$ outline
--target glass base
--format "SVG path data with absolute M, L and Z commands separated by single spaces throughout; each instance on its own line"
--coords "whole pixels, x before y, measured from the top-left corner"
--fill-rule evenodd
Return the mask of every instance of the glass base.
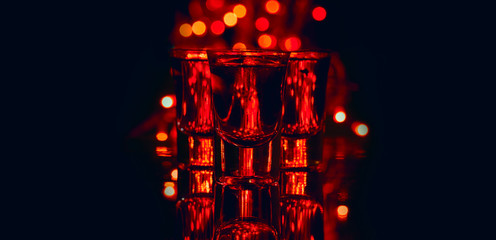
M 219 227 L 216 231 L 214 236 L 214 240 L 231 240 L 235 239 L 252 240 L 279 240 L 278 235 L 275 229 L 265 223 L 261 222 L 255 218 L 246 218 L 242 219 L 236 219 L 225 224 Z

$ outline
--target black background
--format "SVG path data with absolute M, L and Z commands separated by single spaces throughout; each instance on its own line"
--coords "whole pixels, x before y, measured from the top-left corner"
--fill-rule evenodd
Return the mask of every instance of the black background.
M 45 107 L 31 110 L 29 124 L 23 128 L 40 130 L 33 145 L 35 166 L 47 181 L 40 184 L 33 184 L 34 175 L 26 174 L 22 176 L 32 184 L 47 186 L 29 194 L 23 208 L 30 209 L 35 217 L 21 220 L 25 229 L 38 229 L 22 233 L 46 234 L 67 239 L 89 238 L 96 239 L 165 239 L 168 235 L 163 226 L 176 220 L 164 214 L 160 193 L 153 192 L 153 180 L 147 176 L 150 166 L 127 154 L 122 141 L 132 128 L 144 121 L 157 107 L 157 99 L 164 95 L 165 83 L 156 80 L 167 75 L 167 50 L 171 47 L 168 38 L 173 22 L 174 12 L 185 4 L 179 1 L 102 1 L 51 5 L 38 12 L 36 6 L 30 6 L 28 14 L 35 11 L 39 14 L 25 22 L 35 30 L 22 39 L 21 48 L 26 48 L 34 37 L 37 57 L 24 59 L 34 71 L 47 72 L 42 79 L 31 79 L 36 93 L 44 97 L 36 103 Z M 352 95 L 352 105 L 359 118 L 369 121 L 372 148 L 369 158 L 369 169 L 363 176 L 363 223 L 364 239 L 398 239 L 433 238 L 447 233 L 442 230 L 440 216 L 451 216 L 452 202 L 439 200 L 439 196 L 455 187 L 449 173 L 456 165 L 460 165 L 457 146 L 446 144 L 446 138 L 456 139 L 454 117 L 446 114 L 461 105 L 452 103 L 452 84 L 460 69 L 451 65 L 460 56 L 452 53 L 456 46 L 446 34 L 459 26 L 448 20 L 448 5 L 414 2 L 404 3 L 396 1 L 330 1 L 328 21 L 322 28 L 334 31 L 332 36 L 321 30 L 320 43 L 340 53 L 351 82 L 357 83 L 360 89 Z M 459 28 L 460 35 L 470 34 Z M 24 97 L 32 96 L 25 90 Z M 463 47 L 473 47 L 467 43 Z

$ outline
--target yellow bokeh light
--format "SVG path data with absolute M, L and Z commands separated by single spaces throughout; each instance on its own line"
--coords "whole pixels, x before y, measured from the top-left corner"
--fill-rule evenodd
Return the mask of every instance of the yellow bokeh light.
M 246 14 L 246 7 L 244 5 L 240 4 L 239 4 L 235 6 L 233 10 L 234 14 L 239 18 L 243 18 Z
M 267 0 L 265 7 L 267 12 L 271 14 L 274 14 L 278 12 L 280 8 L 280 3 L 277 1 L 273 0 L 269 0 L 268 2 Z
M 245 44 L 240 42 L 237 43 L 233 45 L 233 50 L 246 50 L 247 48 Z
M 227 12 L 224 16 L 223 19 L 226 26 L 232 27 L 236 25 L 237 23 L 237 17 L 235 13 L 231 12 Z
M 185 23 L 180 26 L 179 31 L 180 35 L 184 37 L 188 37 L 192 35 L 192 28 L 190 24 L 186 23 Z
M 206 31 L 206 26 L 204 22 L 200 21 L 197 21 L 193 23 L 192 28 L 192 32 L 196 35 L 201 35 L 205 33 Z

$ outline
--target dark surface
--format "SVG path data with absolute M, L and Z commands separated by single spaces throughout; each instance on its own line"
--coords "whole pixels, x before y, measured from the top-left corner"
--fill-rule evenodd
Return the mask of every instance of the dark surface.
M 65 17 L 57 20 L 62 26 L 63 37 L 60 45 L 71 58 L 60 57 L 57 69 L 70 82 L 62 81 L 57 86 L 69 87 L 64 94 L 64 109 L 71 109 L 53 126 L 65 129 L 63 138 L 54 137 L 47 148 L 56 146 L 60 157 L 66 163 L 55 168 L 62 175 L 53 179 L 61 188 L 56 195 L 64 195 L 52 205 L 63 209 L 56 227 L 52 226 L 48 231 L 69 239 L 87 236 L 97 239 L 169 239 L 170 234 L 165 227 L 176 221 L 168 213 L 160 192 L 156 192 L 155 164 L 141 160 L 148 158 L 125 151 L 124 138 L 132 129 L 150 116 L 159 106 L 157 100 L 166 93 L 173 93 L 163 80 L 168 76 L 167 49 L 171 47 L 167 40 L 172 25 L 176 2 L 152 2 L 148 1 L 122 2 L 115 1 L 71 7 L 62 15 L 76 21 L 64 22 Z M 445 130 L 436 127 L 443 123 L 443 105 L 430 99 L 444 98 L 439 91 L 445 80 L 434 78 L 443 65 L 433 61 L 439 56 L 435 29 L 430 20 L 437 12 L 424 5 L 403 5 L 399 2 L 335 1 L 330 19 L 321 34 L 321 44 L 339 52 L 346 68 L 350 81 L 358 84 L 359 90 L 353 93 L 351 103 L 353 114 L 369 123 L 371 144 L 367 168 L 362 169 L 360 191 L 361 195 L 360 212 L 363 216 L 358 228 L 363 232 L 360 239 L 414 239 L 437 229 L 430 214 L 435 203 L 440 183 L 432 182 L 430 178 L 441 179 L 446 176 L 436 171 L 445 146 L 439 143 Z M 335 35 L 325 35 L 332 29 Z

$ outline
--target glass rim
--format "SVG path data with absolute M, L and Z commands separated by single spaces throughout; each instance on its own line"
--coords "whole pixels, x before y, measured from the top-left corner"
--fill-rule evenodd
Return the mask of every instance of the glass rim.
M 290 58 L 290 60 L 299 59 L 320 59 L 330 57 L 334 51 L 333 51 L 329 49 L 303 49 L 299 50 L 291 51 Z
M 204 48 L 173 48 L 169 50 L 169 56 L 173 58 L 188 60 L 207 60 L 207 56 L 206 49 Z
M 206 50 L 207 54 L 223 55 L 230 56 L 228 55 L 237 56 L 265 56 L 269 55 L 274 56 L 283 56 L 290 55 L 290 51 L 276 50 L 254 49 L 208 49 Z

